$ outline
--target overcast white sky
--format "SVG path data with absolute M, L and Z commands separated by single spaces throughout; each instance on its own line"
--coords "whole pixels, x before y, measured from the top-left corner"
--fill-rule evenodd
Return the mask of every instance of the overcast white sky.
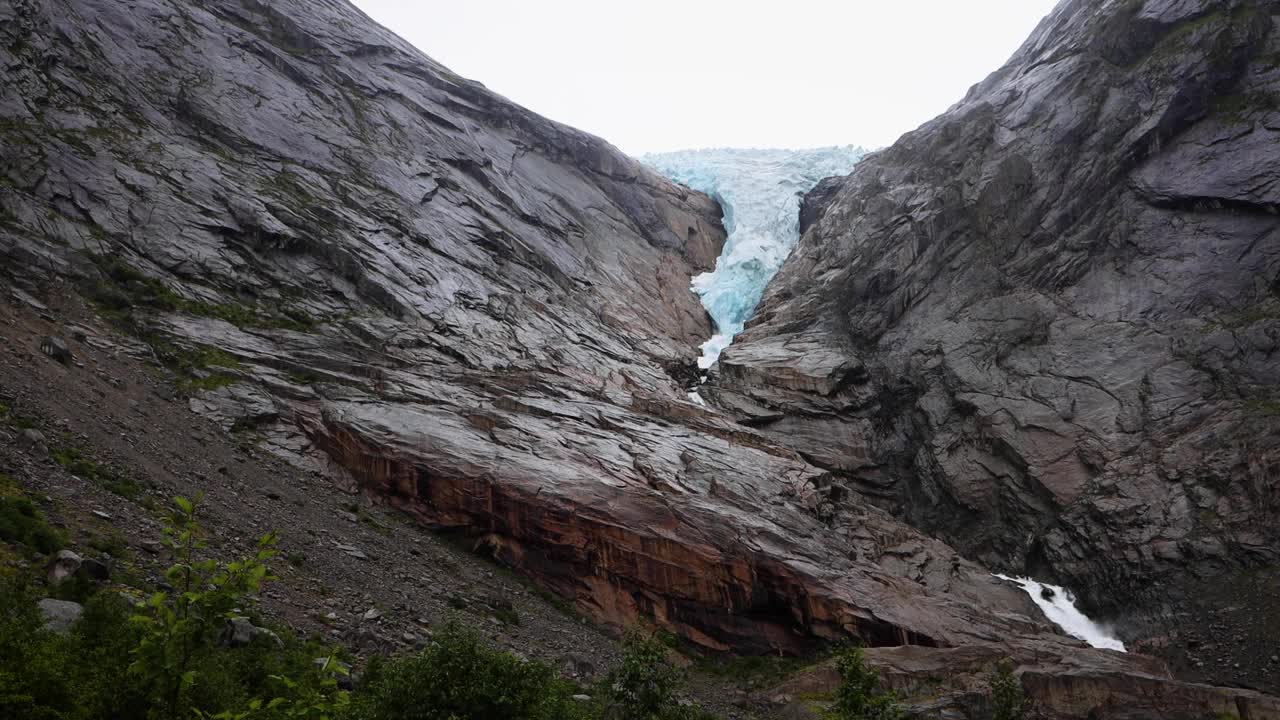
M 943 111 L 1010 56 L 1057 0 L 674 0 L 627 2 L 596 0 L 354 0 L 360 8 L 440 62 L 539 113 L 603 137 L 630 153 L 705 147 L 807 147 L 841 144 L 881 147 Z

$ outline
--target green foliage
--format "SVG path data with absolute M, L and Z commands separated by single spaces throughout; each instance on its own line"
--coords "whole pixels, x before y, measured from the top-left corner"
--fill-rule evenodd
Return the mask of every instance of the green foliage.
M 712 676 L 724 678 L 739 682 L 752 682 L 758 680 L 773 682 L 791 675 L 800 669 L 816 661 L 812 656 L 806 658 L 772 655 L 762 656 L 714 657 L 701 661 L 696 667 L 698 671 Z
M 605 717 L 626 720 L 694 720 L 708 716 L 704 711 L 680 704 L 677 693 L 683 683 L 682 674 L 667 661 L 668 648 L 658 635 L 632 628 L 624 639 L 624 653 L 620 664 L 610 672 L 605 681 L 603 692 L 605 699 Z
M 453 622 L 436 634 L 434 643 L 419 654 L 371 664 L 366 670 L 364 691 L 353 698 L 352 720 L 566 720 L 588 717 L 586 708 L 572 699 L 574 688 L 546 664 L 523 661 L 511 654 L 485 646 L 477 635 Z
M 478 635 L 452 622 L 438 632 L 432 644 L 419 654 L 370 661 L 359 689 L 348 694 L 337 683 L 347 671 L 334 650 L 315 641 L 303 642 L 278 628 L 279 640 L 261 636 L 242 647 L 230 647 L 219 640 L 226 623 L 271 576 L 266 564 L 275 556 L 273 534 L 262 538 L 250 556 L 227 563 L 207 558 L 195 503 L 176 497 L 163 540 L 172 552 L 173 564 L 165 574 L 165 587 L 136 605 L 111 591 L 89 595 L 80 619 L 66 635 L 44 631 L 34 591 L 13 581 L 0 585 L 0 717 L 10 720 L 104 720 L 112 718 L 167 720 L 697 720 L 711 716 L 677 702 L 680 674 L 665 661 L 667 650 L 654 636 L 629 635 L 623 661 L 596 690 L 590 703 L 572 699 L 579 689 L 545 663 L 524 661 L 507 652 L 487 647 Z
M 128 674 L 150 700 L 146 716 L 155 720 L 184 717 L 217 718 L 224 720 L 297 718 L 311 720 L 328 720 L 346 707 L 347 694 L 337 688 L 336 675 L 345 671 L 329 651 L 321 651 L 318 645 L 286 640 L 282 650 L 269 638 L 258 638 L 247 647 L 231 649 L 218 644 L 218 637 L 244 600 L 271 578 L 267 564 L 275 555 L 276 536 L 271 533 L 259 539 L 254 555 L 225 563 L 201 557 L 205 544 L 193 501 L 175 497 L 175 508 L 168 519 L 163 542 L 170 548 L 175 562 L 164 575 L 171 591 L 154 593 L 129 620 L 140 632 L 137 644 L 131 649 Z M 318 671 L 311 662 L 317 655 L 330 657 Z
M 16 414 L 13 409 L 4 404 L 0 404 L 0 421 L 18 429 L 31 429 L 36 427 L 36 423 L 33 419 Z
M 30 588 L 11 580 L 0 586 L 0 717 L 16 720 L 53 720 L 64 717 L 64 713 L 72 706 L 70 680 L 61 672 L 66 651 L 62 639 L 42 629 L 42 621 L 36 605 L 36 597 Z
M 196 661 L 203 651 L 215 645 L 217 635 L 232 616 L 238 601 L 245 596 L 257 592 L 268 575 L 267 561 L 273 556 L 274 535 L 263 536 L 255 555 L 225 564 L 198 556 L 205 546 L 201 530 L 195 519 L 195 504 L 180 496 L 174 500 L 175 509 L 169 517 L 163 542 L 173 553 L 174 563 L 164 575 L 173 592 L 155 592 L 131 619 L 142 629 L 142 637 L 132 653 L 133 660 L 128 669 L 130 674 L 141 679 L 153 701 L 148 717 L 161 718 L 189 716 L 195 708 L 196 686 L 200 676 Z
M 304 331 L 314 327 L 315 321 L 304 312 L 295 308 L 284 307 L 275 312 L 268 311 L 256 303 L 232 302 L 211 302 L 187 299 L 172 290 L 163 281 L 148 276 L 113 255 L 103 254 L 91 256 L 103 274 L 103 278 L 87 287 L 87 294 L 106 314 L 121 320 L 127 319 L 135 308 L 143 307 L 165 312 L 181 312 L 196 316 L 220 319 L 242 328 L 274 328 Z
M 88 546 L 115 559 L 123 559 L 128 553 L 125 537 L 117 531 L 111 530 L 101 534 L 96 534 L 90 537 L 87 542 Z
M 1280 416 L 1280 401 L 1270 400 L 1259 398 L 1255 398 L 1246 401 L 1243 406 L 1244 411 L 1252 414 L 1264 416 Z
M 30 500 L 21 495 L 0 495 L 0 540 L 21 545 L 30 553 L 52 554 L 62 548 L 66 541 L 63 533 L 48 524 L 43 515 Z
M 518 626 L 521 624 L 520 616 L 514 608 L 508 607 L 497 607 L 491 609 L 493 616 L 498 620 L 505 625 Z
M 841 650 L 837 655 L 837 668 L 840 678 L 840 684 L 837 690 L 835 703 L 828 716 L 829 720 L 898 720 L 905 715 L 893 691 L 880 688 L 879 672 L 866 666 L 863 648 L 854 647 Z
M 1005 660 L 1000 662 L 990 675 L 988 682 L 991 692 L 992 720 L 1023 720 L 1031 710 L 1032 703 L 1026 695 L 1019 679 L 1014 675 L 1012 661 Z
M 109 491 L 130 500 L 138 500 L 145 491 L 144 485 L 128 474 L 96 461 L 79 449 L 71 446 L 56 446 L 50 449 L 50 457 L 71 474 L 97 483 Z

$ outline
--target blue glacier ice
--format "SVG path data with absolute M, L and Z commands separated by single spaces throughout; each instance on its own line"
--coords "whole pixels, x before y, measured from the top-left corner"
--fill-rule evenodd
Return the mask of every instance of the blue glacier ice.
M 673 180 L 711 196 L 721 204 L 728 237 L 714 270 L 694 277 L 692 286 L 715 323 L 716 333 L 702 346 L 701 369 L 709 368 L 750 318 L 769 282 L 793 248 L 799 236 L 799 206 L 802 196 L 825 177 L 848 174 L 867 151 L 854 145 L 800 150 L 764 149 L 712 149 L 643 155 L 641 160 Z

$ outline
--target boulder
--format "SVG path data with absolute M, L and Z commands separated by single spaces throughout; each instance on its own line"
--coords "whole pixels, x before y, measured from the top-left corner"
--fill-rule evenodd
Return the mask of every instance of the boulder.
M 285 645 L 276 633 L 270 630 L 254 625 L 248 617 L 233 617 L 228 619 L 218 640 L 220 644 L 230 647 L 243 647 L 260 640 L 269 640 L 280 648 Z
M 72 551 L 64 549 L 59 551 L 49 564 L 47 575 L 48 585 L 55 586 L 72 577 L 80 570 L 84 561 L 81 556 Z
M 83 611 L 83 606 L 75 602 L 47 598 L 39 601 L 38 607 L 47 629 L 62 634 L 69 632 L 71 628 L 80 617 Z
M 32 428 L 26 428 L 19 433 L 17 439 L 17 446 L 21 450 L 37 456 L 47 454 L 47 441 L 44 435 L 39 431 Z
M 72 361 L 73 357 L 71 351 L 64 339 L 54 336 L 45 336 L 40 343 L 40 350 L 46 355 L 63 364 L 67 364 Z

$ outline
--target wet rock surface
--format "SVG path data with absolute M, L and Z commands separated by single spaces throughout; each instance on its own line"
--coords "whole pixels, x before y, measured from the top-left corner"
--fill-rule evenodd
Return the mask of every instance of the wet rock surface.
M 1276 352 L 1280 334 L 1280 218 L 1276 216 L 1280 170 L 1280 74 L 1276 3 L 1239 0 L 1104 2 L 1062 2 L 1016 55 L 945 114 L 863 161 L 836 189 L 826 182 L 805 201 L 810 226 L 743 335 L 728 349 L 704 395 L 768 436 L 787 443 L 842 484 L 995 569 L 1053 580 L 1084 596 L 1087 608 L 1136 629 L 1145 613 L 1182 617 L 1198 585 L 1280 561 L 1280 422 Z
M 362 511 L 335 502 L 336 484 L 403 511 L 423 526 L 463 534 L 468 547 L 512 567 L 595 619 L 618 627 L 643 616 L 707 649 L 800 653 L 825 638 L 857 637 L 869 644 L 983 648 L 998 655 L 1016 643 L 1076 656 L 1083 665 L 1168 681 L 1158 662 L 1085 648 L 1047 626 L 1024 593 L 853 491 L 860 469 L 885 467 L 873 429 L 916 417 L 907 401 L 870 417 L 838 411 L 792 413 L 816 393 L 828 398 L 868 384 L 871 371 L 820 335 L 764 371 L 770 390 L 725 392 L 722 411 L 692 404 L 682 386 L 710 324 L 688 287 L 690 275 L 711 267 L 724 236 L 711 200 L 667 182 L 598 139 L 542 119 L 433 63 L 341 1 L 212 3 L 22 0 L 0 6 L 0 154 L 0 258 L 24 327 L 82 293 L 136 341 L 101 331 L 77 312 L 76 361 L 66 366 L 41 356 L 39 336 L 16 331 L 11 383 L 25 382 L 34 362 L 69 385 L 115 356 L 163 364 L 177 384 L 147 387 L 148 401 L 194 410 L 291 469 L 250 489 L 242 478 L 263 473 L 225 459 L 232 451 L 197 425 L 186 440 L 219 459 L 172 484 L 222 491 L 216 521 L 237 523 L 247 537 L 282 518 L 325 516 L 304 542 L 345 591 L 332 610 L 308 607 L 307 616 L 344 624 L 339 638 L 364 652 L 414 645 L 424 636 L 410 598 L 438 584 L 418 569 L 409 529 L 370 534 Z M 175 476 L 193 456 L 158 458 L 139 406 L 111 407 L 122 449 Z M 431 603 L 461 610 L 504 607 L 501 597 L 434 593 Z M 845 185 L 813 220 L 810 237 L 841 222 Z M 375 581 L 397 599 L 390 613 L 350 590 Z M 119 499 L 84 513 L 108 524 L 137 510 Z M 95 379 L 102 397 L 128 398 L 119 373 Z M 893 498 L 897 482 L 887 470 L 875 476 L 881 498 Z M 1002 332 L 1015 336 L 1039 322 L 1034 311 Z M 780 383 L 795 397 L 762 414 Z

